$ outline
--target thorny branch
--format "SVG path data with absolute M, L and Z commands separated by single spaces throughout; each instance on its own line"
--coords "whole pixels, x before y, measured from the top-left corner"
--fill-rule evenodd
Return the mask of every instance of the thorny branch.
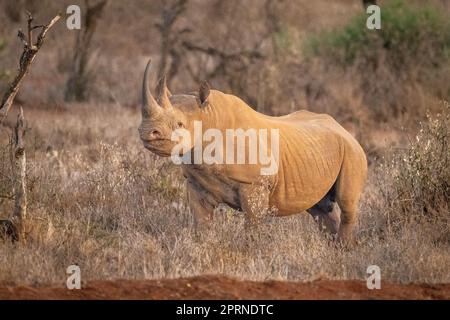
M 20 29 L 18 33 L 18 38 L 20 39 L 24 46 L 23 52 L 20 58 L 18 73 L 3 96 L 0 106 L 0 125 L 4 121 L 13 103 L 15 97 L 20 87 L 22 81 L 33 61 L 37 53 L 43 44 L 48 31 L 61 17 L 60 13 L 52 19 L 46 26 L 32 26 L 33 19 L 32 15 L 28 12 L 27 27 L 27 37 Z M 33 43 L 33 30 L 41 27 L 41 31 L 38 35 L 36 43 Z

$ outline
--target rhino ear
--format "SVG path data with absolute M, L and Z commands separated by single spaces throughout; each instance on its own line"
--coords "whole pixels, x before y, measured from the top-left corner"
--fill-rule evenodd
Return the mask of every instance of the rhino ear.
M 205 106 L 208 100 L 208 99 L 210 92 L 210 86 L 207 81 L 203 81 L 200 85 L 199 90 L 199 96 L 201 107 Z

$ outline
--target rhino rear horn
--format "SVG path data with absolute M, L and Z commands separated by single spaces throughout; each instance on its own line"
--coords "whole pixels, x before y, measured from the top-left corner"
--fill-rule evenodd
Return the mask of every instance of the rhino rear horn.
M 210 86 L 207 81 L 203 81 L 200 85 L 199 90 L 199 97 L 201 105 L 202 106 L 204 106 L 206 103 L 208 99 L 210 92 Z
M 166 76 L 164 75 L 159 81 L 156 88 L 157 96 L 158 101 L 161 107 L 165 109 L 170 109 L 172 106 L 170 99 L 171 93 L 168 88 L 166 82 Z

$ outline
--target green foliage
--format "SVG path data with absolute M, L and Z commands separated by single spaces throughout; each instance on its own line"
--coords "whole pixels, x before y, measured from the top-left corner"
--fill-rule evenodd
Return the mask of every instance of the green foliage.
M 375 61 L 382 51 L 387 54 L 387 62 L 393 67 L 400 69 L 405 61 L 405 56 L 425 63 L 430 66 L 442 65 L 450 56 L 450 20 L 436 8 L 428 5 L 416 6 L 400 0 L 389 2 L 381 8 L 381 30 L 369 30 L 366 25 L 367 14 L 363 13 L 354 18 L 349 24 L 338 30 L 328 31 L 310 38 L 306 43 L 305 52 L 308 56 L 319 56 L 328 58 L 344 66 L 351 65 L 360 57 L 366 63 Z
M 292 50 L 293 44 L 293 37 L 289 29 L 288 28 L 284 28 L 279 31 L 274 33 L 273 36 L 274 49 L 276 54 L 280 54 L 288 52 Z

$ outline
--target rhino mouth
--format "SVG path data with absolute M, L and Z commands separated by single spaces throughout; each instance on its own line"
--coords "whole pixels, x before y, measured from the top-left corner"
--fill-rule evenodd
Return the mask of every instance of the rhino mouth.
M 154 153 L 160 156 L 167 157 L 171 155 L 171 149 L 172 141 L 168 139 L 159 139 L 150 141 L 143 140 L 144 147 L 153 153 Z

